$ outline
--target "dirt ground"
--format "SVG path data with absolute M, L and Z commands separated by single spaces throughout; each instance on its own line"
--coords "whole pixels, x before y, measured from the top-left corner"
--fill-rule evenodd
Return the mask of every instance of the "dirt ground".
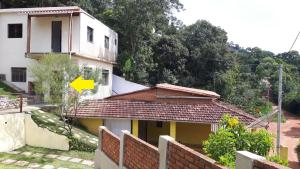
M 286 122 L 281 124 L 281 137 L 280 141 L 282 146 L 288 147 L 288 153 L 289 167 L 293 168 L 294 169 L 300 169 L 300 164 L 298 160 L 297 154 L 295 150 L 298 144 L 300 137 L 300 117 L 290 113 L 284 111 L 286 119 Z M 277 130 L 277 123 L 275 122 L 271 122 L 273 123 L 270 123 L 268 130 L 273 133 L 276 134 Z

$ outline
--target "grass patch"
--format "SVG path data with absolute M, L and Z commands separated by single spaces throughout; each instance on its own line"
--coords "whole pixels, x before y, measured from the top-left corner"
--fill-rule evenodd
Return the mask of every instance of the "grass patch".
M 74 128 L 72 129 L 73 135 L 72 136 L 68 135 L 68 131 L 64 128 L 64 124 L 62 120 L 61 122 L 59 115 L 58 117 L 55 113 L 49 113 L 39 110 L 32 112 L 32 118 L 35 123 L 39 126 L 47 129 L 58 134 L 67 136 L 70 140 L 70 149 L 73 150 L 84 151 L 93 152 L 96 150 L 98 142 L 98 138 L 94 135 L 87 132 L 76 127 L 72 127 Z
M 21 154 L 16 154 L 18 155 L 12 154 L 10 154 L 0 153 L 0 158 L 12 159 L 20 161 L 26 161 L 32 163 L 37 163 L 43 166 L 44 165 L 52 165 L 56 167 L 56 168 L 60 167 L 64 167 L 72 169 L 91 169 L 94 167 L 91 167 L 77 163 L 73 163 L 68 161 L 62 161 L 62 160 L 46 158 L 42 156 L 43 157 L 37 157 L 25 156 Z M 14 164 L 12 164 L 8 166 L 13 168 L 11 169 L 15 169 L 15 167 L 11 166 Z
M 79 163 L 75 163 L 67 161 L 63 161 L 58 159 L 55 159 L 47 158 L 43 156 L 39 157 L 27 156 L 20 154 L 16 154 L 0 153 L 0 158 L 7 159 L 12 159 L 20 161 L 26 161 L 30 163 L 37 163 L 42 166 L 45 165 L 52 165 L 56 167 L 56 168 L 61 167 L 65 167 L 71 169 L 83 169 L 81 168 L 88 169 L 92 169 L 93 167 L 86 166 Z M 49 154 L 53 154 L 66 156 L 74 158 L 79 158 L 85 160 L 93 160 L 94 158 L 94 153 L 85 152 L 70 150 L 72 151 L 63 151 L 50 149 L 35 147 L 29 146 L 25 146 L 21 148 L 16 150 L 17 151 L 24 152 L 41 153 L 45 155 Z M 7 165 L 3 164 L 0 164 L 0 168 L 11 169 L 21 169 L 25 167 L 22 167 L 14 166 L 14 164 Z
M 72 157 L 79 158 L 87 160 L 93 160 L 94 158 L 94 153 L 88 152 L 79 151 L 75 150 L 65 151 L 51 149 L 36 147 L 29 146 L 25 146 L 21 148 L 16 150 L 16 151 L 27 152 L 39 153 L 46 154 L 54 154 L 68 156 Z
M 19 167 L 10 165 L 0 164 L 0 168 L 3 169 L 25 169 L 23 167 Z M 1 155 L 0 154 L 0 156 L 1 156 Z
M 8 86 L 2 82 L 0 80 L 0 95 L 4 95 L 9 96 L 7 97 L 14 99 L 12 98 L 17 98 L 13 95 L 12 94 L 12 93 L 16 93 L 16 91 Z

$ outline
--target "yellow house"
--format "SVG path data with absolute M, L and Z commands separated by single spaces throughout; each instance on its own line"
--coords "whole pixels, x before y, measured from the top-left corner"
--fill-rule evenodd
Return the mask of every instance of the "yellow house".
M 128 130 L 134 135 L 154 145 L 158 144 L 159 135 L 169 135 L 176 139 L 176 141 L 198 150 L 201 150 L 202 142 L 207 139 L 209 134 L 217 130 L 219 122 L 223 115 L 228 113 L 239 118 L 241 122 L 248 124 L 256 120 L 254 117 L 238 109 L 223 103 L 218 100 L 220 96 L 217 93 L 209 91 L 183 87 L 167 84 L 159 84 L 154 87 L 124 94 L 117 95 L 101 100 L 92 100 L 86 101 L 79 106 L 76 116 L 82 124 L 92 133 L 98 134 L 98 126 L 104 125 L 118 136 L 122 130 Z

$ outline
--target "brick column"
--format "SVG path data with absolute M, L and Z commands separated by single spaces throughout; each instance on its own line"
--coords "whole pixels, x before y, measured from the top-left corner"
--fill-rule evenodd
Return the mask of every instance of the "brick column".
M 94 161 L 95 165 L 95 169 L 100 169 L 101 164 L 101 160 L 99 159 L 101 159 L 102 139 L 102 133 L 105 128 L 106 130 L 106 127 L 104 126 L 99 126 L 98 142 L 98 147 L 95 152 L 95 157 Z
M 102 133 L 104 129 L 108 129 L 104 126 L 99 126 L 99 130 L 98 139 L 98 149 L 102 150 L 101 149 L 102 145 Z
M 170 141 L 174 141 L 174 138 L 171 137 L 166 135 L 161 135 L 159 138 L 159 143 L 158 150 L 160 155 L 159 160 L 159 169 L 166 169 L 168 168 L 167 164 L 167 160 L 168 146 L 168 142 Z
M 130 132 L 126 130 L 122 130 L 121 132 L 120 141 L 120 146 L 119 161 L 119 169 L 121 169 L 126 168 L 123 166 L 124 160 L 124 141 L 125 141 L 124 139 L 126 134 L 130 134 Z

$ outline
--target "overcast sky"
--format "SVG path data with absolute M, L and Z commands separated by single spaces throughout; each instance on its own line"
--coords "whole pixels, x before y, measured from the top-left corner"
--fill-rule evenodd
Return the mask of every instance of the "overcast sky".
M 227 31 L 228 40 L 238 44 L 243 47 L 257 47 L 277 53 L 288 51 L 300 29 L 300 0 L 180 0 L 186 10 L 175 15 L 184 22 L 184 24 L 189 25 L 195 22 L 196 20 L 201 19 L 207 20 L 216 26 L 219 26 Z M 300 51 L 300 36 L 293 49 Z

